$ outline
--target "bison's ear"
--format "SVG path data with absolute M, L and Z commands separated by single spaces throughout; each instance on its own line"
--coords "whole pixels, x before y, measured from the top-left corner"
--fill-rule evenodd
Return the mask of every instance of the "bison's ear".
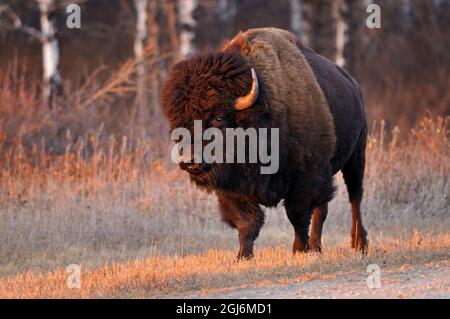
M 235 109 L 238 110 L 243 110 L 248 108 L 253 105 L 257 98 L 259 93 L 259 88 L 257 76 L 255 71 L 252 67 L 251 71 L 252 73 L 252 80 L 253 78 L 252 86 L 250 91 L 247 95 L 237 98 L 235 104 Z

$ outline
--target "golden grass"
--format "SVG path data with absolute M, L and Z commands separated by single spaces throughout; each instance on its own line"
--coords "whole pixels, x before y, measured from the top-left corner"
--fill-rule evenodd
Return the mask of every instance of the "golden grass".
M 0 164 L 0 276 L 7 276 L 26 271 L 45 272 L 74 263 L 99 266 L 107 262 L 124 262 L 135 259 L 144 259 L 149 256 L 182 255 L 204 252 L 209 249 L 225 250 L 237 248 L 237 237 L 235 231 L 227 228 L 220 221 L 215 197 L 196 190 L 184 173 L 154 157 L 150 141 L 110 137 L 102 143 L 100 133 L 92 132 L 73 143 L 67 142 L 63 155 L 50 155 L 38 145 L 27 148 L 18 142 L 8 146 L 5 139 L 2 143 L 5 149 Z M 371 239 L 378 234 L 391 235 L 401 233 L 409 234 L 412 230 L 446 232 L 450 229 L 448 214 L 449 202 L 449 174 L 450 170 L 448 132 L 450 117 L 426 118 L 402 140 L 398 140 L 398 131 L 388 132 L 375 127 L 369 139 L 363 208 L 364 220 Z M 338 174 L 336 181 L 339 190 L 330 206 L 330 212 L 325 227 L 325 245 L 334 243 L 335 239 L 350 232 L 350 208 L 342 179 Z M 276 209 L 266 209 L 267 222 L 256 243 L 257 248 L 289 244 L 293 238 L 292 229 L 281 206 Z
M 412 237 L 403 239 L 384 238 L 380 241 L 374 240 L 370 251 L 367 257 L 362 257 L 348 248 L 347 242 L 328 247 L 323 254 L 311 253 L 293 256 L 287 247 L 274 247 L 257 250 L 255 258 L 250 261 L 234 262 L 235 252 L 211 250 L 203 254 L 186 256 L 156 257 L 138 261 L 131 261 L 123 264 L 113 263 L 96 268 L 88 267 L 82 268 L 80 289 L 69 289 L 66 284 L 68 275 L 62 268 L 46 274 L 25 273 L 0 279 L 0 298 L 104 298 L 108 297 L 125 298 L 165 297 L 195 291 L 206 292 L 213 289 L 221 289 L 229 287 L 253 285 L 263 282 L 307 280 L 314 279 L 326 274 L 354 271 L 364 273 L 368 264 L 376 263 L 383 269 L 412 264 L 419 264 L 450 259 L 450 234 L 421 234 L 416 231 Z
M 169 150 L 166 136 L 144 134 L 149 130 L 132 126 L 133 119 L 115 103 L 118 95 L 127 101 L 131 67 L 124 65 L 129 71 L 111 86 L 114 76 L 108 77 L 103 86 L 90 79 L 81 89 L 65 90 L 69 93 L 58 100 L 60 106 L 50 111 L 36 103 L 39 90 L 35 82 L 0 75 L 0 251 L 0 296 L 13 297 L 161 296 L 196 289 L 208 289 L 282 278 L 292 278 L 308 272 L 318 273 L 360 266 L 369 261 L 386 257 L 387 263 L 394 265 L 402 260 L 413 263 L 448 255 L 450 163 L 449 131 L 450 117 L 425 118 L 409 132 L 385 131 L 383 123 L 372 128 L 368 143 L 363 216 L 373 250 L 367 259 L 360 259 L 348 248 L 350 227 L 350 210 L 344 184 L 340 175 L 336 177 L 338 192 L 331 203 L 324 231 L 325 254 L 291 257 L 289 247 L 293 238 L 293 231 L 281 206 L 275 209 L 266 209 L 266 223 L 256 243 L 256 260 L 249 263 L 233 264 L 237 246 L 237 233 L 221 223 L 215 197 L 197 190 L 189 182 L 187 176 L 167 160 Z M 66 275 L 63 270 L 69 264 L 83 264 L 83 289 L 79 291 L 68 290 L 60 284 Z M 427 235 L 420 246 L 408 248 L 414 229 L 421 233 L 433 231 L 435 235 Z M 159 117 L 151 123 L 151 130 L 161 131 L 164 126 Z

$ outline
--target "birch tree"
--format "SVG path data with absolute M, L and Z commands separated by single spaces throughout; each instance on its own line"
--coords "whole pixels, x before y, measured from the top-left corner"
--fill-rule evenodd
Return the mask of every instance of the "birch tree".
M 236 9 L 236 4 L 235 0 L 219 0 L 216 9 L 217 15 L 221 23 L 225 23 L 230 21 L 231 20 L 232 20 L 236 13 L 237 7 Z
M 290 28 L 293 33 L 298 37 L 300 37 L 301 33 L 301 19 L 302 21 L 301 12 L 301 1 L 299 0 L 289 0 L 290 8 Z
M 195 37 L 195 30 L 196 22 L 193 16 L 193 11 L 197 8 L 198 4 L 198 0 L 178 0 L 178 7 L 179 21 L 181 25 L 180 39 L 179 44 L 179 54 L 181 59 L 194 52 L 195 52 L 195 47 L 193 41 Z
M 174 52 L 179 50 L 179 40 L 177 32 L 177 13 L 175 0 L 166 0 L 165 5 L 165 12 L 167 19 L 167 30 L 169 38 L 170 49 L 173 53 Z M 171 59 L 172 63 L 174 61 L 176 57 L 175 57 Z
M 133 1 L 136 12 L 136 28 L 134 40 L 134 54 L 136 62 L 136 108 L 138 116 L 142 120 L 144 117 L 145 109 L 147 105 L 147 95 L 145 82 L 146 74 L 146 69 L 144 55 L 144 51 L 148 34 L 147 32 L 148 6 L 148 0 L 135 0 Z
M 148 13 L 148 27 L 149 33 L 148 46 L 151 50 L 149 57 L 152 59 L 156 59 L 161 56 L 160 41 L 159 42 L 160 35 L 160 27 L 159 22 L 157 18 L 160 7 L 160 1 L 152 0 L 150 3 Z M 158 110 L 159 98 L 160 84 L 160 80 L 161 64 L 157 63 L 152 65 L 150 69 L 150 75 L 151 95 L 150 108 L 149 110 L 151 115 L 154 115 L 156 110 Z
M 59 46 L 56 34 L 56 28 L 54 19 L 50 19 L 49 16 L 55 5 L 53 0 L 37 0 L 40 13 L 40 24 L 42 48 L 43 70 L 43 79 L 44 83 L 43 92 L 43 97 L 45 101 L 50 101 L 50 97 L 57 87 L 61 85 L 60 75 L 58 70 L 59 58 Z
M 6 28 L 23 32 L 41 43 L 42 51 L 42 71 L 43 77 L 42 94 L 43 102 L 50 106 L 51 95 L 61 86 L 61 80 L 58 68 L 59 60 L 59 49 L 58 40 L 56 36 L 56 28 L 54 18 L 50 18 L 51 14 L 55 8 L 54 0 L 35 0 L 40 13 L 40 30 L 23 24 L 22 20 L 10 6 L 6 5 L 0 5 L 0 18 L 3 20 L 8 20 L 9 24 L 7 22 L 6 24 Z M 5 24 L 2 20 L 2 25 L 5 25 Z
M 411 25 L 411 19 L 412 11 L 411 0 L 402 0 L 402 7 L 403 19 L 408 27 Z
M 310 42 L 311 46 L 320 54 L 334 61 L 336 57 L 336 26 L 335 1 L 330 0 L 312 1 L 310 0 L 312 13 L 311 29 L 313 30 L 313 35 Z
M 367 4 L 367 0 L 345 0 L 344 11 L 344 18 L 346 22 L 346 32 L 344 54 L 345 61 L 344 66 L 352 75 L 356 76 L 359 74 L 358 65 L 362 55 L 362 47 L 365 45 L 364 40 L 365 26 L 365 16 L 366 12 L 365 7 Z
M 345 2 L 342 0 L 337 0 L 332 4 L 334 4 L 333 11 L 334 19 L 336 22 L 336 38 L 335 36 L 336 44 L 336 50 L 335 61 L 339 66 L 343 67 L 345 63 L 344 50 L 345 49 L 346 37 L 347 24 L 344 18 Z
M 26 25 L 22 21 L 18 14 L 8 5 L 0 5 L 0 20 L 5 19 L 10 22 L 6 28 L 22 32 L 41 43 L 42 59 L 42 73 L 43 77 L 42 92 L 43 103 L 51 107 L 51 98 L 62 86 L 60 74 L 58 69 L 60 58 L 59 42 L 57 37 L 56 20 L 54 13 L 57 8 L 65 8 L 71 4 L 79 4 L 88 0 L 34 0 L 40 15 L 39 22 L 39 29 Z

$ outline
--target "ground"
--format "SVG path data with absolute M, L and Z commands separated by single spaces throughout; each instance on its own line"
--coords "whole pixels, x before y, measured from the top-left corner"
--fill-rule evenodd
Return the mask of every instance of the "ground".
M 330 299 L 381 298 L 450 298 L 450 261 L 430 263 L 422 265 L 405 265 L 397 269 L 381 270 L 380 287 L 368 288 L 367 283 L 368 274 L 362 271 L 356 272 L 339 273 L 323 275 L 317 274 L 298 279 L 293 282 L 278 283 L 241 288 L 231 288 L 223 290 L 205 292 L 201 294 L 189 294 L 176 296 L 186 298 L 236 298 L 255 299 L 259 298 L 282 299 L 326 298 Z
M 307 253 L 292 255 L 288 245 L 273 247 L 257 248 L 254 260 L 236 262 L 234 250 L 212 250 L 197 255 L 175 256 L 157 256 L 121 263 L 110 263 L 98 266 L 81 266 L 80 284 L 79 288 L 70 288 L 67 282 L 74 279 L 72 270 L 58 268 L 48 273 L 25 272 L 15 275 L 0 278 L 0 297 L 6 298 L 173 298 L 370 298 L 450 298 L 450 235 L 446 233 L 439 234 L 433 233 L 423 234 L 416 232 L 412 236 L 402 239 L 382 237 L 373 240 L 368 254 L 364 256 L 353 251 L 345 240 L 327 246 L 322 253 Z M 368 265 L 377 265 L 380 269 L 380 289 L 370 289 L 367 285 L 367 269 Z

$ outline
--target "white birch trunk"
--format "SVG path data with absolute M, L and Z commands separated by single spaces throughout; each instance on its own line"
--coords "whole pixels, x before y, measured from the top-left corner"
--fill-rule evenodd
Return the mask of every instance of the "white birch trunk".
M 49 19 L 50 10 L 53 8 L 54 0 L 37 0 L 40 12 L 40 25 L 42 37 L 43 74 L 44 85 L 43 92 L 43 99 L 48 102 L 52 93 L 52 89 L 60 84 L 60 77 L 58 69 L 59 57 L 59 48 L 57 39 L 55 35 L 56 33 L 54 22 Z
M 193 42 L 195 35 L 195 30 L 196 22 L 193 16 L 193 12 L 198 5 L 198 0 L 178 0 L 178 6 L 179 20 L 182 26 L 182 30 L 180 34 L 180 49 L 179 53 L 181 59 L 194 52 L 195 52 L 195 48 Z
M 144 57 L 144 52 L 145 44 L 147 37 L 147 25 L 148 13 L 147 9 L 148 5 L 148 0 L 134 0 L 134 4 L 136 12 L 136 29 L 134 41 L 134 53 L 137 63 L 136 76 L 137 74 L 136 85 L 136 100 L 139 118 L 144 120 L 145 116 L 144 111 L 147 105 L 147 100 L 145 80 L 146 71 Z
M 217 11 L 219 19 L 223 22 L 227 21 L 235 16 L 237 8 L 236 9 L 236 4 L 235 0 L 219 0 L 217 7 Z
M 411 1 L 409 0 L 403 0 L 402 8 L 403 14 L 403 18 L 405 22 L 405 23 L 409 28 L 411 25 L 411 12 L 412 14 Z
M 302 27 L 302 5 L 300 0 L 289 0 L 290 8 L 290 28 L 293 33 L 299 38 L 300 38 L 303 32 Z
M 333 9 L 335 17 L 336 23 L 336 54 L 335 61 L 339 66 L 343 67 L 345 64 L 344 52 L 346 41 L 346 34 L 347 26 L 344 18 L 342 13 L 344 4 L 343 1 L 340 0 L 335 2 L 336 7 Z
M 145 42 L 147 38 L 147 17 L 148 19 L 147 8 L 148 0 L 134 0 L 134 2 L 136 13 L 136 30 L 134 42 L 134 50 L 135 58 L 140 62 L 144 61 L 143 60 Z
M 290 30 L 300 39 L 301 43 L 305 45 L 309 45 L 310 39 L 309 37 L 310 33 L 310 27 L 311 11 L 310 4 L 305 3 L 305 1 L 299 0 L 289 0 L 290 10 Z

